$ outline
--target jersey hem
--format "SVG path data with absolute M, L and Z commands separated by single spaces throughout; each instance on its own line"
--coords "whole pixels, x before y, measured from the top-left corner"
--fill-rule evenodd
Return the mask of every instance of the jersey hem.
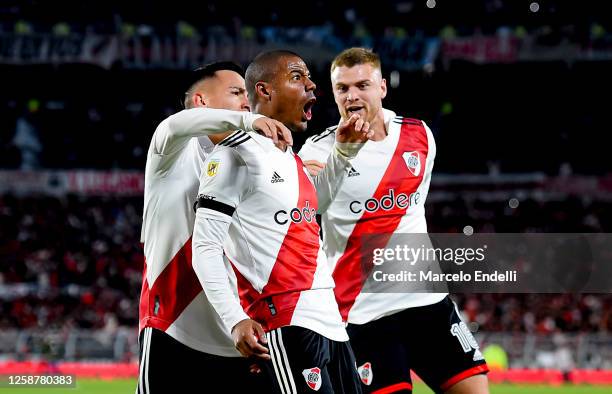
M 153 328 L 161 331 L 165 333 L 182 344 L 197 351 L 223 357 L 242 357 L 233 347 L 217 346 L 204 343 L 195 339 L 183 330 L 175 326 L 174 326 L 172 330 L 168 331 L 169 327 L 168 322 L 162 319 L 151 317 L 147 317 L 142 320 L 140 331 L 147 327 Z M 234 354 L 230 356 L 227 354 L 229 353 Z
M 398 392 L 403 391 L 408 391 L 412 392 L 413 388 L 412 386 L 413 385 L 408 382 L 402 382 L 395 384 L 373 391 L 372 394 L 389 394 Z
M 461 381 L 473 376 L 481 374 L 485 374 L 489 372 L 489 369 L 486 363 L 479 365 L 466 370 L 452 377 L 441 385 L 440 388 L 445 391 Z
M 439 294 L 439 297 L 435 298 L 432 297 L 432 299 L 425 303 L 416 303 L 414 304 L 408 303 L 405 305 L 401 305 L 391 310 L 383 311 L 372 316 L 375 317 L 368 317 L 366 313 L 362 314 L 357 313 L 357 317 L 352 317 L 351 314 L 353 312 L 352 308 L 349 312 L 349 315 L 347 321 L 350 324 L 363 325 L 371 322 L 403 311 L 408 309 L 432 305 L 439 303 L 447 297 L 449 293 L 430 293 L 433 294 Z

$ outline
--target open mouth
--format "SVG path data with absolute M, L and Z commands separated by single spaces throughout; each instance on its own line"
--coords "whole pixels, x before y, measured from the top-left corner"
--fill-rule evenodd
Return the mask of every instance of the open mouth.
M 308 100 L 304 106 L 303 111 L 303 117 L 306 121 L 310 121 L 312 118 L 312 109 L 316 101 L 316 97 L 315 99 L 314 97 L 309 100 Z
M 363 111 L 365 107 L 361 105 L 352 105 L 348 107 L 347 108 L 347 112 L 349 117 L 354 114 L 356 113 L 362 115 L 363 115 Z

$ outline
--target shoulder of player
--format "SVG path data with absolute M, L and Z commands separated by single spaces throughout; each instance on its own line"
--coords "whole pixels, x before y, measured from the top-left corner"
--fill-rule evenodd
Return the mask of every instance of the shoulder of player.
M 150 148 L 156 148 L 156 142 L 158 138 L 164 138 L 165 135 L 169 134 L 170 130 L 169 123 L 169 118 L 166 118 L 160 122 L 155 129 L 152 135 L 151 134 Z
M 421 126 L 425 127 L 426 126 L 425 122 L 419 119 L 400 116 L 399 114 L 392 119 L 392 123 L 394 123 L 402 125 L 408 125 Z
M 405 125 L 410 126 L 414 126 L 422 129 L 422 131 L 426 133 L 429 139 L 433 138 L 433 134 L 432 134 L 431 130 L 425 121 L 419 119 L 400 116 L 396 116 L 391 120 L 392 124 L 400 125 L 400 127 Z
M 254 132 L 245 132 L 241 130 L 229 136 L 217 145 L 231 148 L 241 153 L 246 152 L 256 152 L 261 151 L 266 152 L 275 147 L 273 141 L 267 137 Z
M 217 144 L 218 147 L 236 148 L 248 141 L 252 139 L 252 136 L 248 133 L 242 130 L 238 130 L 227 137 Z
M 392 120 L 392 124 L 398 125 L 398 127 L 402 127 L 402 132 L 412 133 L 416 131 L 424 134 L 426 139 L 426 143 L 428 147 L 427 160 L 433 160 L 436 155 L 436 144 L 434 136 L 432 131 L 426 123 L 425 121 L 418 119 L 414 118 L 410 118 L 399 116 L 395 116 Z M 404 125 L 411 126 L 407 128 L 403 128 Z
M 238 143 L 237 142 L 235 146 L 231 141 L 228 141 L 228 137 L 220 143 L 216 144 L 214 148 L 210 154 L 207 158 L 207 161 L 216 160 L 228 161 L 237 163 L 244 162 L 240 153 L 239 146 L 244 143 Z
M 217 144 L 213 152 L 225 152 L 221 155 L 228 156 L 232 156 L 235 161 L 245 165 L 253 161 L 253 158 L 262 156 L 260 155 L 266 152 L 267 146 L 266 144 L 270 144 L 270 148 L 274 146 L 269 138 L 253 133 L 249 133 L 239 130 L 226 138 Z
M 339 125 L 335 125 L 327 128 L 322 132 L 314 135 L 308 138 L 307 141 L 308 143 L 319 144 L 328 142 L 330 140 L 334 141 L 335 139 L 335 131 L 337 130 L 338 126 Z

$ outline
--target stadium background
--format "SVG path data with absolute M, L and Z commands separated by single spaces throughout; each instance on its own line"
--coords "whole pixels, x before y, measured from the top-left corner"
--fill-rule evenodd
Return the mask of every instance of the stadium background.
M 381 55 L 390 93 L 384 105 L 402 115 L 426 120 L 435 133 L 438 149 L 431 190 L 426 206 L 430 232 L 460 232 L 469 225 L 477 232 L 611 232 L 612 175 L 608 145 L 612 52 L 612 24 L 603 4 L 559 1 L 379 1 L 375 3 L 314 1 L 309 3 L 270 1 L 242 5 L 219 1 L 179 4 L 163 2 L 16 1 L 0 3 L 0 373 L 61 371 L 88 378 L 129 378 L 135 375 L 137 318 L 143 256 L 139 241 L 142 210 L 143 169 L 151 134 L 160 120 L 179 109 L 189 70 L 210 61 L 229 58 L 245 65 L 262 49 L 289 48 L 304 56 L 318 85 L 318 99 L 307 135 L 297 137 L 296 151 L 306 136 L 338 122 L 328 77 L 329 62 L 340 50 L 354 45 L 371 47 Z M 512 389 L 512 384 L 531 383 L 589 392 L 596 388 L 577 384 L 612 384 L 612 296 L 608 294 L 457 294 L 453 296 L 483 346 L 495 344 L 503 348 L 510 368 L 490 376 L 511 386 L 494 386 L 492 393 Z M 521 392 L 538 392 L 534 385 Z M 135 387 L 128 379 L 125 390 Z

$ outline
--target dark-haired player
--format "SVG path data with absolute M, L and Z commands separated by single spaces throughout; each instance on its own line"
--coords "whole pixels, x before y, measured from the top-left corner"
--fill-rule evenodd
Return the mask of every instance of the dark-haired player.
M 348 160 L 354 156 L 368 135 L 368 125 L 356 117 L 340 126 L 325 170 L 316 178 L 310 178 L 299 157 L 289 149 L 279 150 L 268 140 L 259 136 L 237 132 L 219 143 L 207 161 L 207 171 L 202 172 L 194 234 L 194 267 L 210 301 L 232 334 L 237 347 L 246 356 L 269 350 L 271 358 L 260 364 L 275 387 L 273 393 L 361 393 L 355 362 L 334 296 L 332 277 L 319 241 L 319 227 L 316 221 L 316 212 L 325 210 L 333 198 L 334 191 L 350 165 Z M 258 55 L 249 66 L 246 73 L 247 87 L 253 111 L 281 121 L 294 132 L 303 132 L 311 118 L 316 86 L 303 59 L 290 51 L 270 51 Z M 239 299 L 234 298 L 223 256 L 228 258 L 237 279 Z
M 147 157 L 145 180 L 143 223 L 141 240 L 144 244 L 145 260 L 140 306 L 140 363 L 138 393 L 189 392 L 197 387 L 200 392 L 235 392 L 249 384 L 247 361 L 235 349 L 230 336 L 206 298 L 191 265 L 191 239 L 195 217 L 194 205 L 203 164 L 217 142 L 236 130 L 252 131 L 257 130 L 271 137 L 291 142 L 289 131 L 279 122 L 257 115 L 250 114 L 241 67 L 229 62 L 217 62 L 196 70 L 185 96 L 185 109 L 163 120 L 153 135 Z M 222 377 L 230 373 L 235 379 L 227 380 Z

